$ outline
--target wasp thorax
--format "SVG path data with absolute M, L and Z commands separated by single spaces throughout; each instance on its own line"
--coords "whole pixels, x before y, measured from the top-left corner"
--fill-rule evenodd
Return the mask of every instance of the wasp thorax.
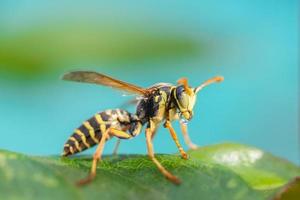
M 187 120 L 189 120 L 192 118 L 193 114 L 193 108 L 195 104 L 196 100 L 196 95 L 190 87 L 190 91 L 187 91 L 186 87 L 182 85 L 179 86 L 177 86 L 175 90 L 175 97 L 176 103 L 181 115 Z

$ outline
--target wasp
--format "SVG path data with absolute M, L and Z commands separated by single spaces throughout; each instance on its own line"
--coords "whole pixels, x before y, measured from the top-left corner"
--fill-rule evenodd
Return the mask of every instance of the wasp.
M 180 179 L 167 170 L 155 157 L 152 140 L 158 128 L 161 124 L 169 130 L 170 134 L 176 145 L 183 159 L 188 159 L 187 153 L 184 150 L 178 140 L 177 134 L 172 126 L 172 121 L 179 120 L 181 125 L 181 129 L 187 144 L 191 149 L 197 147 L 191 141 L 187 132 L 187 125 L 182 120 L 188 121 L 191 120 L 194 114 L 193 109 L 196 102 L 197 94 L 205 87 L 213 83 L 223 81 L 223 76 L 218 76 L 214 77 L 194 88 L 190 87 L 186 78 L 182 78 L 178 80 L 177 85 L 173 85 L 168 83 L 158 83 L 147 88 L 140 87 L 111 77 L 97 72 L 81 71 L 69 72 L 63 76 L 63 80 L 87 83 L 98 84 L 120 90 L 137 95 L 138 99 L 135 114 L 122 109 L 110 109 L 96 114 L 91 118 L 87 120 L 78 128 L 74 132 L 69 138 L 65 144 L 62 156 L 69 156 L 85 150 L 97 144 L 98 145 L 94 154 L 90 173 L 86 178 L 79 181 L 78 184 L 82 185 L 90 182 L 95 178 L 96 174 L 97 163 L 101 160 L 104 147 L 106 141 L 113 137 L 121 139 L 131 139 L 139 135 L 143 126 L 146 126 L 145 132 L 148 155 L 161 173 L 169 180 L 175 184 L 180 184 Z

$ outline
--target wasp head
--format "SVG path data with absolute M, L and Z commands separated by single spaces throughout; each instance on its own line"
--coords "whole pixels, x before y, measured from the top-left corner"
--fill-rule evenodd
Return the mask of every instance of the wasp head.
M 175 89 L 174 95 L 177 107 L 179 111 L 181 116 L 182 116 L 187 120 L 191 120 L 193 116 L 193 109 L 196 102 L 197 94 L 198 92 L 206 86 L 212 83 L 216 82 L 220 82 L 224 80 L 224 78 L 220 76 L 216 76 L 216 77 L 210 79 L 206 81 L 197 87 L 195 88 L 191 88 L 188 84 L 187 78 L 183 78 L 178 81 L 178 85 Z
M 190 120 L 193 116 L 193 108 L 195 104 L 196 100 L 196 94 L 192 88 L 188 86 L 187 79 L 183 78 L 178 81 L 179 85 L 175 88 L 175 92 L 174 94 L 178 110 L 179 110 L 181 116 L 183 116 L 186 120 Z

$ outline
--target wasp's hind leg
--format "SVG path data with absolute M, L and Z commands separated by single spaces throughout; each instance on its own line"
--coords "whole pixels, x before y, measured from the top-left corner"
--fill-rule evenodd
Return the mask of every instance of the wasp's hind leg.
M 159 161 L 155 158 L 152 141 L 152 136 L 154 129 L 155 131 L 155 126 L 153 122 L 150 120 L 148 129 L 147 127 L 146 130 L 146 140 L 147 144 L 148 154 L 150 158 L 155 164 L 159 170 L 167 179 L 171 181 L 175 184 L 180 184 L 180 179 L 179 179 L 164 168 Z
M 130 127 L 128 131 L 132 137 L 135 137 L 139 135 L 141 131 L 142 126 L 143 126 L 141 122 L 138 118 L 137 115 L 133 114 L 129 114 L 129 119 Z M 121 140 L 120 141 L 120 137 L 118 137 L 113 151 L 113 155 L 117 155 L 117 154 Z M 122 118 L 117 119 L 122 123 L 128 123 L 128 121 L 122 121 Z
M 185 123 L 181 122 L 180 121 L 180 126 L 184 139 L 184 140 L 186 144 L 189 148 L 194 150 L 198 148 L 198 146 L 192 142 L 190 138 L 188 133 L 187 126 Z
M 139 100 L 138 100 L 135 98 L 132 99 L 124 103 L 119 106 L 120 107 L 123 109 L 124 109 L 130 106 L 135 105 L 137 104 Z M 113 151 L 113 155 L 116 156 L 118 152 L 121 140 L 118 138 L 115 144 L 114 150 Z
M 113 155 L 116 156 L 117 155 L 120 144 L 121 141 L 118 137 L 117 140 L 115 144 L 114 150 L 113 151 Z
M 94 154 L 93 159 L 91 170 L 91 171 L 88 177 L 77 182 L 77 185 L 81 186 L 91 182 L 94 178 L 95 178 L 96 174 L 97 163 L 102 160 L 102 155 L 106 140 L 110 137 L 108 136 L 115 136 L 122 139 L 130 139 L 132 136 L 129 134 L 123 131 L 118 130 L 113 128 L 110 128 L 106 130 L 102 136 L 102 137 Z

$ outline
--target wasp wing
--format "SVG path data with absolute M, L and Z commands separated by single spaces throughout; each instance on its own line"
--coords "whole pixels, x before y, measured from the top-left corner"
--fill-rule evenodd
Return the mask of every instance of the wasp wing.
M 66 74 L 62 77 L 63 80 L 79 82 L 90 83 L 99 84 L 105 86 L 111 87 L 117 89 L 131 93 L 141 95 L 145 95 L 150 94 L 148 90 L 138 86 L 118 80 L 103 74 L 95 72 L 85 71 L 73 71 L 75 72 L 70 72 Z

